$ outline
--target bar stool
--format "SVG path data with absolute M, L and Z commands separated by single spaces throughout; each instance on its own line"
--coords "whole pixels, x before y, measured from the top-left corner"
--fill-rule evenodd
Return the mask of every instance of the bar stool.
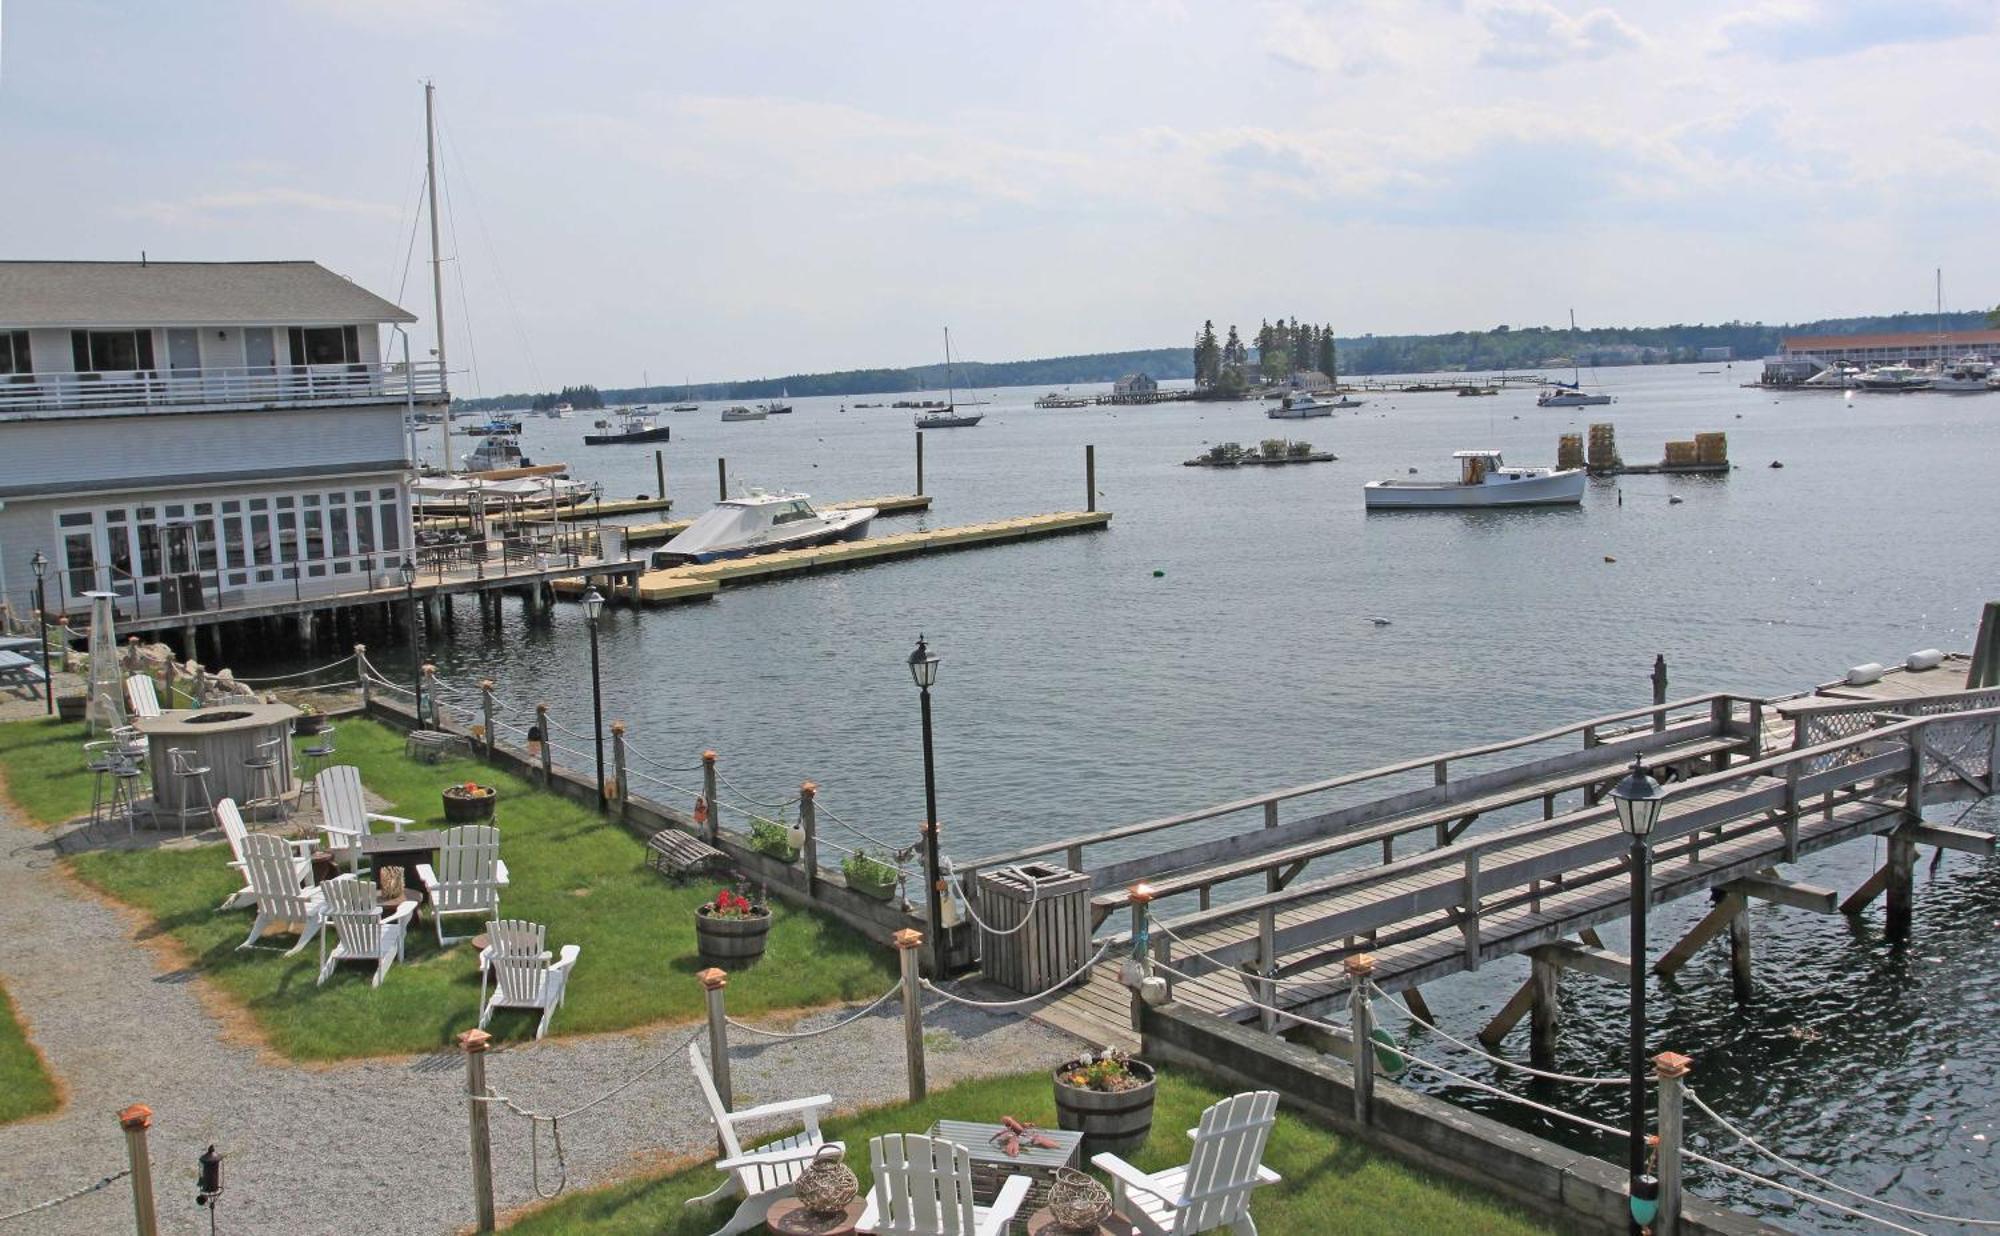
M 327 767 L 331 759 L 337 754 L 333 724 L 328 724 L 314 737 L 317 741 L 303 748 L 301 753 L 304 760 L 301 776 L 302 780 L 298 801 L 300 811 L 304 809 L 306 797 L 311 794 L 317 802 L 316 775 Z
M 289 818 L 291 808 L 283 796 L 287 788 L 283 783 L 281 770 L 280 749 L 290 739 L 282 737 L 257 744 L 252 755 L 244 760 L 243 766 L 249 777 L 249 796 L 242 805 L 245 811 L 253 815 L 260 806 L 275 807 L 281 816 Z
M 136 831 L 137 802 L 142 790 L 144 771 L 136 761 L 120 755 L 110 775 L 114 778 L 109 820 L 114 825 L 122 815 L 128 827 L 128 837 Z M 156 817 L 153 808 L 148 807 L 149 822 Z
M 91 810 L 91 823 L 93 827 L 101 822 L 105 805 L 112 800 L 105 796 L 106 778 L 113 775 L 121 764 L 120 744 L 113 740 L 101 740 L 84 743 L 86 770 L 93 774 L 93 798 Z M 114 777 L 111 788 L 115 797 L 116 782 Z
M 211 770 L 208 766 L 195 764 L 192 758 L 193 753 L 185 749 L 173 748 L 168 751 L 172 774 L 177 784 L 176 811 L 182 836 L 186 835 L 188 816 L 214 819 L 214 800 L 206 779 Z M 193 800 L 195 787 L 199 788 L 201 806 L 195 806 Z

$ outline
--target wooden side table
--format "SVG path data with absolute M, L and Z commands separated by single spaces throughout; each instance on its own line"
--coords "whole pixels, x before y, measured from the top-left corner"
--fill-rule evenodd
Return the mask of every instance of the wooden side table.
M 1063 1227 L 1057 1224 L 1048 1208 L 1044 1207 L 1036 1211 L 1029 1217 L 1026 1230 L 1029 1236 L 1134 1236 L 1137 1230 L 1131 1222 L 1113 1211 L 1095 1227 L 1082 1232 L 1075 1229 Z
M 865 1199 L 858 1197 L 836 1215 L 824 1217 L 813 1214 L 796 1198 L 784 1198 L 774 1203 L 766 1216 L 767 1230 L 780 1236 L 851 1236 L 865 1208 Z

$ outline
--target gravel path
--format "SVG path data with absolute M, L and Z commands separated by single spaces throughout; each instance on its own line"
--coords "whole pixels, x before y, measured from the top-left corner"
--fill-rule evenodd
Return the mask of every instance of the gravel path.
M 456 1051 L 325 1067 L 289 1066 L 255 1046 L 232 1041 L 205 1006 L 203 985 L 136 938 L 136 918 L 80 890 L 56 869 L 51 838 L 0 808 L 0 977 L 69 1096 L 58 1113 L 0 1127 L 0 1215 L 66 1192 L 124 1166 L 124 1148 L 114 1113 L 142 1101 L 156 1112 L 151 1146 L 162 1233 L 198 1235 L 208 1220 L 192 1203 L 195 1157 L 212 1141 L 227 1156 L 221 1228 L 270 1236 L 375 1230 L 390 1213 L 397 1231 L 448 1234 L 471 1224 L 463 1073 Z M 844 1109 L 897 1100 L 903 1083 L 900 1010 L 893 1000 L 871 1016 L 821 1038 L 767 1046 L 738 1031 L 731 1056 L 738 1105 L 828 1091 Z M 563 1128 L 571 1188 L 604 1183 L 667 1155 L 712 1155 L 712 1131 L 684 1063 L 677 1060 Z M 509 1047 L 490 1057 L 489 1084 L 531 1109 L 563 1109 L 597 1096 L 684 1043 L 694 1026 Z M 927 1028 L 960 1040 L 927 1058 L 931 1085 L 1055 1061 L 1072 1046 L 1069 1038 L 1025 1020 L 949 1006 L 926 1015 Z M 6 1225 L 6 1236 L 129 1232 L 131 1195 L 123 1181 L 95 1194 Z M 502 1210 L 532 1202 L 527 1123 L 497 1109 L 494 1118 L 496 1192 Z M 799 1024 L 806 1029 L 846 1015 L 829 1011 Z M 544 1141 L 544 1187 L 552 1184 Z

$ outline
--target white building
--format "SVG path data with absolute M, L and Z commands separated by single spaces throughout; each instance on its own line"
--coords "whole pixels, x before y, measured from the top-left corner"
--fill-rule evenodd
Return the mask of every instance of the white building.
M 168 619 L 287 599 L 354 591 L 390 575 L 410 552 L 406 402 L 432 407 L 449 401 L 437 362 L 387 362 L 381 328 L 413 322 L 414 316 L 314 262 L 104 262 L 0 261 L 0 597 L 20 616 L 34 605 L 33 555 L 46 555 L 49 611 L 86 612 L 85 591 L 115 591 L 121 619 Z

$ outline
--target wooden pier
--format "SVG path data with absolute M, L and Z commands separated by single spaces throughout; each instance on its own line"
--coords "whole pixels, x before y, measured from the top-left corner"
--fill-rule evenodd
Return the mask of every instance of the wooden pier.
M 1989 796 L 2000 761 L 2000 688 L 1966 690 L 1967 660 L 1952 656 L 1931 670 L 1892 670 L 1873 683 L 1774 699 L 1712 694 L 1622 712 L 1509 741 L 1434 755 L 979 859 L 956 869 L 969 888 L 978 871 L 1054 856 L 1089 875 L 1095 940 L 1113 949 L 1087 980 L 1039 1008 L 1044 1021 L 1100 1042 L 1131 1041 L 1130 992 L 1120 981 L 1137 883 L 1151 889 L 1151 957 L 1169 967 L 1173 999 L 1225 1018 L 1284 1029 L 1282 1010 L 1318 1016 L 1348 998 L 1347 957 L 1371 954 L 1376 984 L 1424 1009 L 1420 986 L 1525 952 L 1534 974 L 1483 1032 L 1492 1044 L 1533 1011 L 1532 1054 L 1545 1059 L 1554 1051 L 1556 974 L 1567 968 L 1631 982 L 1631 961 L 1603 948 L 1593 929 L 1628 914 L 1629 844 L 1605 795 L 1638 756 L 1670 793 L 1651 840 L 1654 904 L 1713 891 L 1718 903 L 1696 929 L 1653 963 L 1669 974 L 1717 934 L 1729 933 L 1739 996 L 1751 985 L 1748 901 L 1763 900 L 1814 911 L 1856 913 L 1886 893 L 1890 937 L 1909 934 L 1917 846 L 1993 854 L 1992 835 L 1923 822 L 1923 806 Z M 1849 897 L 1780 877 L 1780 865 L 1858 838 L 1887 837 L 1887 862 Z

